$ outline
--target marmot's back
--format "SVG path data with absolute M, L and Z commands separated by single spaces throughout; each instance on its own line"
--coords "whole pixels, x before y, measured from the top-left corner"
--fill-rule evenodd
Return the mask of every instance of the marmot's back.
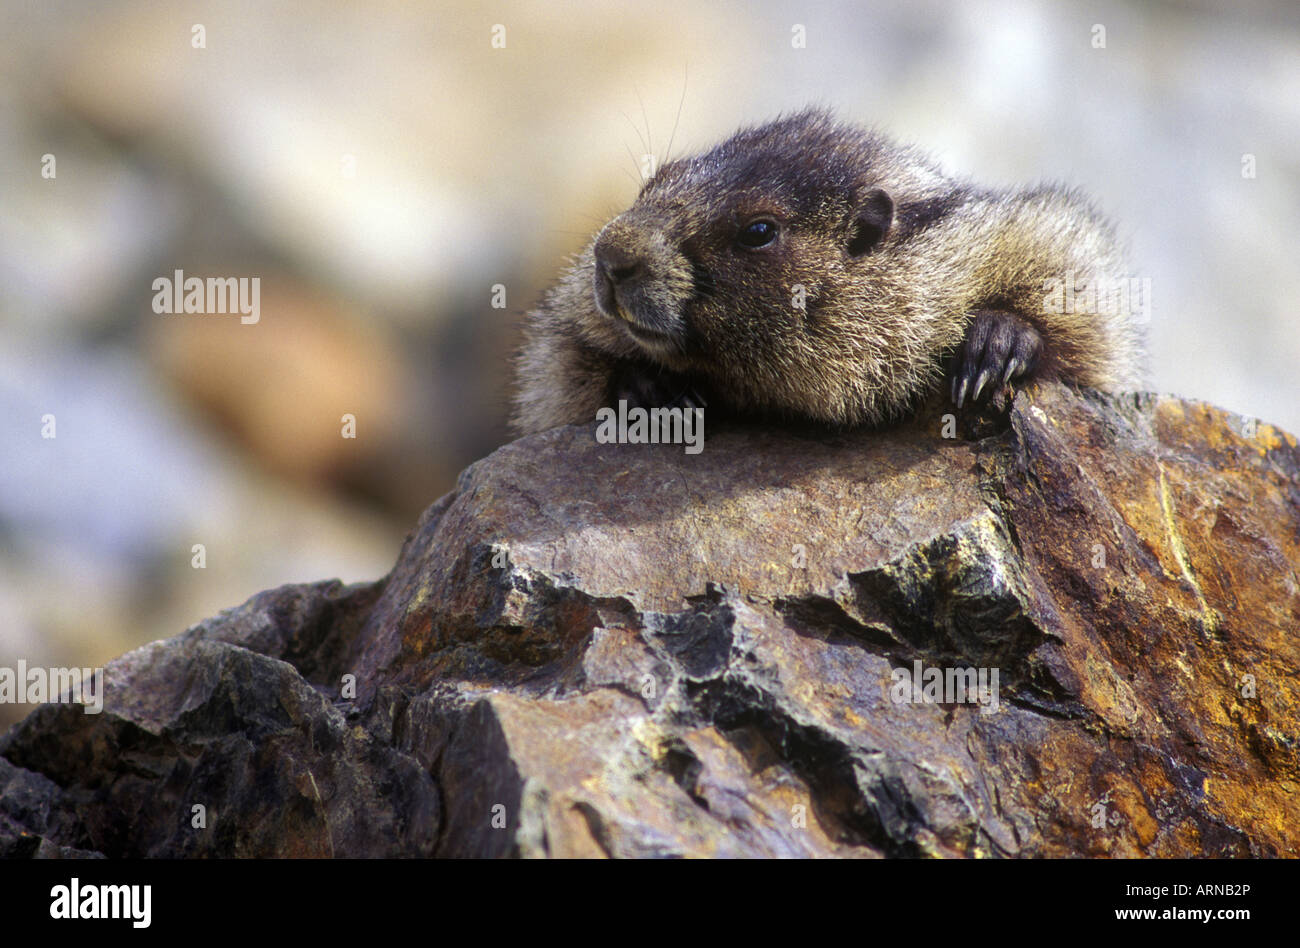
M 978 188 L 945 175 L 922 153 L 813 109 L 744 130 L 705 154 L 667 163 L 645 186 L 630 209 L 606 225 L 527 319 L 513 421 L 520 432 L 594 420 L 597 410 L 623 399 L 641 407 L 704 403 L 730 413 L 800 418 L 835 424 L 875 423 L 896 416 L 925 396 L 950 370 L 952 398 L 959 404 L 1038 377 L 1053 377 L 1110 391 L 1140 385 L 1145 364 L 1138 313 L 1148 301 L 1135 296 L 1112 227 L 1077 192 L 1054 186 L 1003 192 Z

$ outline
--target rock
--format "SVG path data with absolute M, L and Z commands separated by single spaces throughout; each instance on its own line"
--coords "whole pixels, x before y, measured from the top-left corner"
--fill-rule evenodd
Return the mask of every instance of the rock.
M 1292 436 L 1198 403 L 1147 395 L 1110 398 L 1051 385 L 1020 394 L 1005 420 L 961 419 L 980 438 L 945 438 L 938 405 L 891 430 L 812 434 L 749 426 L 710 431 L 702 455 L 673 446 L 597 445 L 591 428 L 565 427 L 509 444 L 462 473 L 456 490 L 427 509 L 385 580 L 351 587 L 332 582 L 273 589 L 176 637 L 129 653 L 108 666 L 105 713 L 90 716 L 76 705 L 44 705 L 0 739 L 0 845 L 7 854 L 201 855 L 678 856 L 1296 856 L 1300 850 L 1300 580 L 1300 449 Z M 896 681 L 970 667 L 997 689 L 926 703 Z M 195 805 L 205 807 L 206 827 L 192 826 Z

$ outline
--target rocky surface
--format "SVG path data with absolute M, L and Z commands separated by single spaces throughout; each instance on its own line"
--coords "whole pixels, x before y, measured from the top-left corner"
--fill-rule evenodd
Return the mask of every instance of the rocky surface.
M 199 856 L 676 856 L 1297 856 L 1300 844 L 1300 451 L 1293 437 L 1203 404 L 1150 395 L 1110 399 L 1050 386 L 1020 395 L 1003 422 L 965 417 L 949 439 L 937 408 L 889 431 L 814 434 L 744 427 L 710 431 L 702 455 L 671 446 L 597 445 L 591 428 L 562 428 L 510 444 L 463 472 L 456 490 L 425 511 L 389 577 L 372 584 L 321 583 L 273 589 L 174 638 L 133 651 L 108 666 L 105 713 L 88 716 L 78 705 L 44 705 L 0 739 L 0 853 L 16 855 Z M 979 668 L 998 672 L 997 700 L 900 701 L 893 670 Z

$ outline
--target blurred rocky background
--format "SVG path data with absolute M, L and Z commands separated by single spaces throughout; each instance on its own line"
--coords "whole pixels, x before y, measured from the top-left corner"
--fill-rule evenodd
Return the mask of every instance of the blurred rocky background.
M 354 582 L 386 573 L 420 510 L 451 487 L 457 470 L 507 440 L 508 361 L 520 316 L 583 239 L 634 197 L 641 156 L 701 148 L 741 125 L 816 101 L 925 145 L 954 170 L 994 185 L 1048 178 L 1078 183 L 1125 227 L 1136 275 L 1152 279 L 1152 388 L 1199 398 L 1300 432 L 1297 236 L 1300 229 L 1300 7 L 1293 2 L 874 3 L 451 3 L 83 2 L 2 0 L 0 25 L 0 663 L 93 666 L 281 583 L 337 577 Z M 180 268 L 189 276 L 260 277 L 262 319 L 154 314 L 152 281 Z M 344 413 L 356 416 L 356 439 L 340 437 Z M 0 726 L 28 710 L 0 704 Z M 495 284 L 506 287 L 506 308 L 491 306 Z M 46 415 L 55 416 L 56 438 L 41 437 Z M 194 569 L 194 544 L 203 544 L 206 565 Z

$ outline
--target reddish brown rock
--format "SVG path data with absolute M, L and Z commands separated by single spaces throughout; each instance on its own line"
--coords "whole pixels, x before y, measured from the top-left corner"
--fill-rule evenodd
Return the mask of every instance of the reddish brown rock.
M 702 455 L 676 447 L 597 445 L 591 428 L 562 428 L 508 445 L 463 473 L 456 490 L 425 511 L 392 573 L 378 584 L 285 587 L 113 663 L 102 716 L 47 705 L 0 739 L 0 836 L 17 855 L 52 847 L 114 855 L 309 854 L 716 856 L 1296 856 L 1300 845 L 1300 452 L 1293 437 L 1201 404 L 1148 395 L 1114 399 L 1052 386 L 1020 395 L 1004 424 L 962 418 L 982 439 L 945 438 L 937 408 L 891 430 L 816 434 L 744 427 L 710 432 Z M 897 703 L 890 672 L 926 668 L 998 671 L 997 702 Z M 191 803 L 217 814 L 204 831 L 189 827 Z

